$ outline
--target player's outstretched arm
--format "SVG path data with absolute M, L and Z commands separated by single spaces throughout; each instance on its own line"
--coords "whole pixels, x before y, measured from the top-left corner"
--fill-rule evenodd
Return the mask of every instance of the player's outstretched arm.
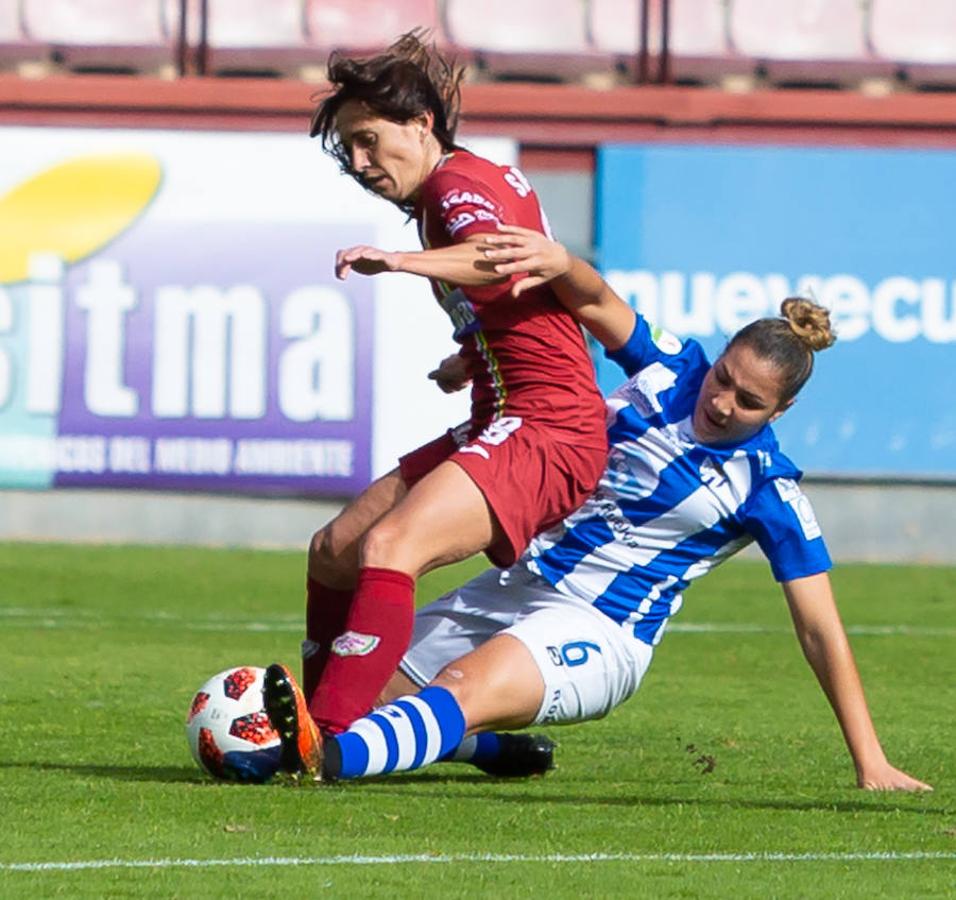
M 598 341 L 610 350 L 617 350 L 625 344 L 633 333 L 636 314 L 610 287 L 590 265 L 569 253 L 564 246 L 533 230 L 516 226 L 500 225 L 497 235 L 486 236 L 486 242 L 494 248 L 484 252 L 488 259 L 496 263 L 495 270 L 501 275 L 525 275 L 512 286 L 512 294 L 516 297 L 527 289 L 549 282 L 561 302 Z
M 447 247 L 420 251 L 390 252 L 365 245 L 360 245 L 338 251 L 336 255 L 335 270 L 336 277 L 343 280 L 352 272 L 364 275 L 373 275 L 389 272 L 400 272 L 422 276 L 465 287 L 485 285 L 505 281 L 506 277 L 495 271 L 494 263 L 488 260 L 483 253 L 485 235 L 473 235 L 461 242 Z
M 856 769 L 858 787 L 869 790 L 932 790 L 931 786 L 892 766 L 886 758 L 877 736 L 864 695 L 862 684 L 846 634 L 835 603 L 828 574 L 822 573 L 786 582 L 782 585 L 801 647 L 835 713 Z

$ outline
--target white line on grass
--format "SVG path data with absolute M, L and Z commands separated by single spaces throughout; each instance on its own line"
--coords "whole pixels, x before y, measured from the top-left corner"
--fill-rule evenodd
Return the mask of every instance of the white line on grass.
M 64 862 L 0 863 L 0 871 L 16 871 L 31 872 L 103 869 L 250 867 L 269 866 L 282 867 L 305 866 L 365 866 L 369 865 L 495 863 L 545 863 L 549 864 L 618 862 L 637 863 L 805 862 L 904 861 L 956 861 L 956 852 L 874 852 L 819 853 L 787 853 L 783 852 L 682 854 L 678 853 L 612 853 L 527 855 L 523 854 L 418 854 L 372 856 L 348 855 L 324 857 L 251 857 L 227 859 L 176 859 L 130 860 L 114 859 Z
M 202 620 L 183 618 L 170 614 L 129 615 L 110 619 L 91 611 L 13 607 L 0 607 L 0 619 L 12 620 L 6 624 L 30 627 L 67 628 L 122 626 L 145 622 L 161 627 L 165 625 L 193 631 L 238 632 L 301 632 L 303 625 L 298 616 L 249 621 L 216 619 Z M 667 626 L 668 633 L 763 634 L 792 634 L 792 627 L 752 623 L 715 623 L 684 621 L 674 621 Z M 956 637 L 956 628 L 912 625 L 848 625 L 845 630 L 852 636 L 899 636 L 945 638 Z
M 667 626 L 667 632 L 680 633 L 717 633 L 740 634 L 744 633 L 765 634 L 793 634 L 793 628 L 778 626 L 767 626 L 754 623 L 709 623 L 675 622 Z M 846 625 L 845 629 L 848 635 L 870 636 L 956 637 L 956 628 L 925 626 L 893 625 Z

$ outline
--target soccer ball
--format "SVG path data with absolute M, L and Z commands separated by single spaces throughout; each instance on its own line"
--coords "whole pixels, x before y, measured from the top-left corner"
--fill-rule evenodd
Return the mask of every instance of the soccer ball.
M 266 781 L 278 771 L 280 755 L 280 737 L 271 725 L 263 707 L 262 692 L 264 668 L 246 666 L 227 669 L 210 678 L 193 697 L 186 721 L 187 738 L 194 758 L 203 770 L 217 779 L 260 783 Z

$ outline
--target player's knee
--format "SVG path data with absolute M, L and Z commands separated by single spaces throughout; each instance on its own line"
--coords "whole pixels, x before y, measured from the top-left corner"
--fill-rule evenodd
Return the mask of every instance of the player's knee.
M 472 712 L 474 701 L 480 690 L 480 685 L 475 677 L 470 675 L 453 662 L 439 672 L 430 684 L 448 690 L 456 700 L 465 718 L 467 728 L 474 724 Z
M 407 535 L 404 529 L 387 518 L 372 527 L 363 538 L 360 553 L 362 564 L 387 567 L 392 567 L 401 564 L 406 542 Z
M 310 577 L 330 587 L 348 586 L 344 583 L 354 581 L 354 565 L 349 565 L 340 548 L 337 549 L 333 525 L 329 525 L 319 530 L 313 535 L 309 546 L 308 569 Z

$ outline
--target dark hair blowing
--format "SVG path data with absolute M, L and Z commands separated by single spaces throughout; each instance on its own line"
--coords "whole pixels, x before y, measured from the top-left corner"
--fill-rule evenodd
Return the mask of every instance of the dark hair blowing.
M 346 102 L 354 100 L 363 104 L 377 116 L 403 124 L 422 114 L 431 113 L 433 117 L 433 133 L 445 151 L 457 148 L 454 140 L 460 105 L 460 84 L 465 71 L 450 60 L 445 59 L 429 41 L 427 31 L 416 29 L 403 35 L 381 54 L 367 59 L 351 59 L 334 51 L 328 62 L 328 78 L 332 89 L 318 104 L 311 121 L 310 137 L 321 136 L 323 148 L 337 159 L 344 172 L 352 174 L 349 154 L 338 138 L 335 126 L 336 115 Z
M 772 361 L 782 374 L 781 404 L 786 403 L 794 398 L 809 378 L 813 370 L 814 354 L 831 346 L 837 340 L 831 326 L 828 310 L 808 299 L 792 297 L 784 300 L 781 306 L 781 317 L 762 318 L 744 327 L 729 342 L 728 347 L 743 345 L 751 348 L 758 357 Z

